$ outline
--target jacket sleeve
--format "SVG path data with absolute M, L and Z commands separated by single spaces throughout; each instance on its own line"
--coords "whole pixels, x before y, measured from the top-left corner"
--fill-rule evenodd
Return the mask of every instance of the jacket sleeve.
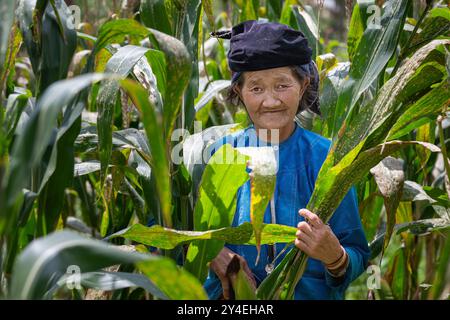
M 370 251 L 364 231 L 360 219 L 356 194 L 356 189 L 352 187 L 332 217 L 329 222 L 333 231 L 348 254 L 349 262 L 346 272 L 343 276 L 337 278 L 332 276 L 329 272 L 325 271 L 326 283 L 332 290 L 332 294 L 338 296 L 343 296 L 344 292 L 352 282 L 360 276 L 367 267 L 370 255 Z

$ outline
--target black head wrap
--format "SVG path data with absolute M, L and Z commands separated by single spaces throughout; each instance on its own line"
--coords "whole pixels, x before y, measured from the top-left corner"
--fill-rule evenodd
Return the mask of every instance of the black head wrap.
M 231 70 L 235 72 L 250 71 L 254 71 L 291 65 L 302 65 L 311 62 L 312 51 L 308 46 L 307 40 L 302 32 L 292 29 L 286 25 L 272 22 L 266 23 L 250 20 L 239 24 L 233 27 L 231 31 L 230 48 L 228 55 L 228 63 Z

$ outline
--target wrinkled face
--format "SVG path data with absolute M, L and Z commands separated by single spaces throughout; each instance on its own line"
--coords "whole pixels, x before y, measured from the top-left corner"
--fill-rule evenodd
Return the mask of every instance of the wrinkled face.
M 281 67 L 270 69 L 243 73 L 244 80 L 242 88 L 236 88 L 237 92 L 240 96 L 256 129 L 280 129 L 280 138 L 285 134 L 290 134 L 295 126 L 293 121 L 298 109 L 300 100 L 306 88 L 307 82 L 301 83 L 289 67 Z

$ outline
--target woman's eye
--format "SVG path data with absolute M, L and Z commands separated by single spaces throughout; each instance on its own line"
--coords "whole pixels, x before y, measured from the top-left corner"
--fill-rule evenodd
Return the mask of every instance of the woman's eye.
M 256 87 L 254 88 L 252 88 L 251 91 L 255 93 L 258 93 L 262 91 L 262 88 Z
M 288 85 L 278 85 L 278 89 L 285 89 L 289 87 Z

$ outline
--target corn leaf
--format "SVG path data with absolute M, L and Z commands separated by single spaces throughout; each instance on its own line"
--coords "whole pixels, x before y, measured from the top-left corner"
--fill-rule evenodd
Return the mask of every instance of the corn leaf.
M 70 62 L 75 51 L 77 42 L 77 37 L 76 32 L 73 28 L 69 28 L 68 18 L 68 9 L 64 1 L 54 1 L 54 6 L 49 3 L 43 2 L 36 2 L 36 0 L 21 0 L 18 7 L 18 19 L 24 42 L 28 52 L 34 72 L 38 81 L 37 97 L 48 87 L 53 83 L 59 80 L 66 78 Z M 42 16 L 42 20 L 36 19 L 34 13 L 36 5 L 43 6 L 44 11 Z
M 236 195 L 239 188 L 248 178 L 246 170 L 246 158 L 235 150 L 230 145 L 225 144 L 212 156 L 205 169 L 199 191 L 199 197 L 195 207 L 194 216 L 194 231 L 203 231 L 231 226 L 236 206 Z M 197 277 L 202 282 L 206 279 L 207 271 L 207 263 L 211 261 L 220 251 L 224 244 L 223 240 L 216 240 L 207 242 L 194 242 L 190 244 L 187 254 L 187 259 L 185 264 L 185 268 Z
M 227 268 L 226 273 L 231 282 L 232 288 L 233 288 L 234 298 L 233 300 L 256 300 L 255 290 L 254 285 L 251 284 L 244 270 L 243 262 L 236 256 L 234 256 L 229 264 Z
M 382 72 L 390 59 L 396 48 L 405 18 L 406 14 L 406 9 L 410 0 L 391 1 L 386 2 L 383 15 L 382 15 L 379 28 L 377 27 L 367 28 L 364 33 L 354 54 L 349 76 L 345 86 L 339 96 L 336 107 L 334 125 L 333 123 L 332 135 L 335 140 L 338 130 L 342 124 L 345 116 L 347 123 L 353 115 L 353 110 L 362 94 L 370 87 Z
M 271 147 L 249 147 L 245 148 L 236 148 L 239 152 L 250 157 L 248 168 L 251 169 L 250 178 L 251 189 L 250 210 L 250 216 L 256 239 L 256 244 L 258 255 L 254 265 L 258 264 L 261 246 L 261 235 L 265 212 L 271 198 L 272 198 L 275 187 L 277 166 L 274 149 Z
M 437 7 L 430 10 L 427 15 L 425 19 L 421 25 L 421 32 L 416 33 L 413 38 L 408 48 L 408 53 L 412 53 L 416 50 L 418 46 L 422 46 L 426 44 L 441 35 L 444 36 L 448 36 L 450 32 L 450 13 L 448 9 L 449 8 Z
M 145 26 L 162 32 L 169 35 L 173 35 L 172 26 L 169 17 L 167 13 L 165 4 L 165 0 L 156 0 L 158 1 L 150 0 L 142 0 L 140 6 L 140 15 L 141 19 Z
M 177 246 L 188 243 L 200 240 L 216 240 L 223 241 L 230 244 L 238 244 L 255 245 L 257 242 L 251 223 L 245 223 L 237 227 L 228 227 L 204 231 L 188 231 L 165 228 L 159 225 L 155 225 L 151 227 L 147 227 L 140 224 L 136 224 L 124 230 L 114 233 L 107 238 L 110 239 L 121 237 L 146 245 L 163 249 L 173 249 Z M 262 224 L 261 244 L 288 243 L 293 241 L 295 237 L 296 228 L 277 224 Z
M 166 227 L 172 227 L 171 190 L 171 185 L 169 171 L 169 163 L 167 157 L 167 153 L 163 135 L 163 119 L 149 99 L 149 95 L 147 91 L 139 85 L 128 80 L 123 80 L 121 84 L 141 114 L 142 120 L 151 151 L 151 159 L 146 160 L 151 164 L 155 176 L 156 186 L 160 202 L 163 220 Z M 145 157 L 144 153 L 139 155 Z
M 144 289 L 155 297 L 159 299 L 167 300 L 169 298 L 164 294 L 151 282 L 149 278 L 141 274 L 121 272 L 116 272 L 97 271 L 93 272 L 89 272 L 75 275 L 66 275 L 60 278 L 60 279 L 54 287 L 47 292 L 47 297 L 59 288 L 62 287 L 68 283 L 72 284 L 79 282 L 82 287 L 105 291 L 109 291 L 118 290 L 126 288 L 139 287 Z
M 147 276 L 165 295 L 174 300 L 207 300 L 207 295 L 204 289 L 198 279 L 184 269 L 176 265 L 175 262 L 167 258 L 165 258 L 155 263 L 151 260 L 139 262 L 138 261 L 137 266 L 141 272 Z
M 358 1 L 353 8 L 352 15 L 350 22 L 349 29 L 347 37 L 347 45 L 348 49 L 349 61 L 352 61 L 359 43 L 362 38 L 364 32 L 367 27 L 367 23 L 369 19 L 369 7 L 375 5 L 375 0 L 368 0 L 364 1 Z M 373 25 L 369 27 L 375 27 Z
M 317 56 L 322 52 L 323 47 L 319 42 L 320 39 L 319 34 L 318 25 L 314 19 L 306 10 L 299 6 L 293 6 L 292 9 L 293 14 L 297 21 L 299 31 L 303 32 L 308 41 L 309 46 L 313 49 L 312 58 L 315 62 Z M 319 52 L 316 50 L 319 49 Z
M 17 25 L 13 25 L 10 34 L 11 34 L 11 38 L 7 47 L 6 53 L 5 60 L 1 60 L 3 65 L 0 69 L 0 94 L 6 86 L 9 92 L 14 90 L 14 85 L 8 80 L 10 76 L 14 73 L 14 69 L 17 55 L 21 47 L 22 43 L 22 37 L 17 27 Z
M 47 89 L 39 100 L 29 119 L 19 132 L 11 152 L 10 161 L 10 165 L 4 179 L 2 189 L 5 191 L 0 194 L 0 233 L 4 231 L 6 226 L 9 225 L 15 221 L 15 209 L 13 209 L 17 204 L 21 195 L 21 189 L 27 187 L 28 182 L 28 178 L 32 169 L 41 161 L 47 147 L 50 143 L 56 127 L 56 121 L 58 116 L 63 109 L 74 101 L 80 92 L 86 88 L 92 83 L 108 77 L 107 75 L 92 74 L 88 74 L 73 79 L 60 81 L 54 84 Z M 80 116 L 83 104 L 76 104 L 74 110 L 68 113 L 67 126 L 63 126 L 64 130 L 68 130 L 77 118 L 77 112 Z M 54 166 L 50 166 L 44 175 L 42 183 L 51 176 Z
M 98 149 L 102 170 L 101 170 L 103 185 L 106 173 L 112 152 L 112 134 L 113 116 L 117 105 L 120 104 L 119 95 L 119 82 L 112 80 L 108 80 L 101 83 L 97 99 L 97 103 L 98 115 L 97 119 L 98 141 Z M 119 49 L 111 58 L 106 65 L 105 73 L 114 73 L 121 77 L 127 77 L 133 68 L 149 49 L 132 45 L 128 45 Z
M 171 134 L 174 128 L 175 120 L 181 110 L 181 105 L 183 93 L 187 86 L 191 75 L 191 59 L 187 50 L 184 44 L 178 40 L 168 35 L 152 29 L 153 38 L 160 50 L 165 53 L 167 66 L 167 77 L 166 88 L 171 90 L 167 90 L 163 98 L 164 104 L 164 111 L 163 128 L 165 133 L 166 141 L 170 141 Z
M 12 278 L 11 298 L 20 299 L 42 299 L 47 291 L 56 283 L 61 276 L 65 274 L 70 266 L 77 266 L 81 272 L 88 272 L 119 263 L 133 263 L 146 259 L 144 255 L 125 252 L 99 241 L 90 239 L 83 237 L 76 233 L 67 231 L 62 231 L 34 241 L 23 251 L 16 261 Z
M 382 253 L 382 256 L 389 243 L 396 221 L 396 211 L 402 196 L 405 177 L 403 169 L 404 162 L 403 160 L 390 157 L 387 157 L 369 171 L 374 175 L 375 180 L 384 199 L 384 203 L 386 212 L 387 219 L 386 231 Z
M 23 251 L 16 261 L 12 278 L 11 298 L 18 299 L 38 299 L 47 298 L 46 294 L 68 270 L 75 270 L 75 268 L 81 272 L 92 272 L 108 266 L 125 263 L 137 263 L 140 270 L 146 274 L 155 285 L 168 297 L 172 299 L 195 299 L 204 298 L 205 294 L 201 285 L 193 277 L 182 270 L 170 259 L 137 253 L 124 251 L 100 241 L 86 238 L 76 233 L 67 231 L 62 231 L 34 241 Z M 151 272 L 159 269 L 165 272 Z M 166 281 L 171 278 L 175 281 Z
M 2 2 L 2 10 L 0 10 L 0 60 L 1 64 L 0 71 L 3 71 L 6 52 L 7 51 L 9 35 L 10 35 L 11 27 L 13 23 L 15 0 L 6 0 Z
M 443 109 L 448 109 L 450 105 L 450 85 L 448 81 L 445 80 L 410 106 L 405 113 L 402 114 L 390 131 L 388 139 L 397 139 L 426 123 L 434 120 Z

